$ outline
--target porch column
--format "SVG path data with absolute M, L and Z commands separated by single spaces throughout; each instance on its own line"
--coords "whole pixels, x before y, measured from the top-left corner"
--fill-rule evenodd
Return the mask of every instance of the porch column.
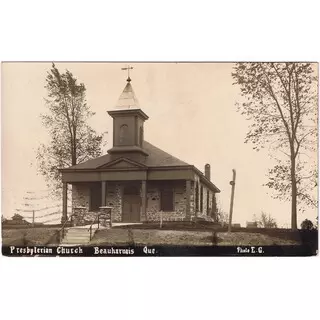
M 61 223 L 64 223 L 67 219 L 67 192 L 68 188 L 67 187 L 67 183 L 65 182 L 63 182 L 63 212 L 62 216 Z
M 142 210 L 140 218 L 140 220 L 146 220 L 146 213 L 147 197 L 147 193 L 146 180 L 142 180 L 141 189 L 141 193 L 142 207 L 141 205 Z
M 102 184 L 101 189 L 102 193 L 101 194 L 102 199 L 101 200 L 101 205 L 102 207 L 106 206 L 106 181 L 102 181 L 101 184 Z
M 191 180 L 186 180 L 186 219 L 187 221 L 191 221 L 190 203 L 191 201 Z

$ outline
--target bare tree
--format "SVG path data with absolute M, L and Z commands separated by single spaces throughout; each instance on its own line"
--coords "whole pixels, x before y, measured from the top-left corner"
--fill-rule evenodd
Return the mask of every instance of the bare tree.
M 275 191 L 272 196 L 286 200 L 291 200 L 291 229 L 297 229 L 297 208 L 302 211 L 303 205 L 318 206 L 314 190 L 317 185 L 317 169 L 315 156 L 317 133 L 317 90 L 315 68 L 311 63 L 237 63 L 232 74 L 236 84 L 240 86 L 241 91 L 244 101 L 238 104 L 238 109 L 251 123 L 245 141 L 253 143 L 257 151 L 267 146 L 269 147 L 269 153 L 275 160 L 277 164 L 269 171 L 269 182 L 264 184 Z
M 217 215 L 216 213 L 216 218 L 215 222 L 222 224 L 223 226 L 228 225 L 229 221 L 229 217 L 228 213 L 225 212 L 219 208 L 218 207 Z
M 275 219 L 271 217 L 271 215 L 266 213 L 262 211 L 260 216 L 258 217 L 254 216 L 254 220 L 259 228 L 277 228 L 277 224 Z

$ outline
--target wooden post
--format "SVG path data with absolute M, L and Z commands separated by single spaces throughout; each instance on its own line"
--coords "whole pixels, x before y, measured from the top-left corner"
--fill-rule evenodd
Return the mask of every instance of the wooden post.
M 161 209 L 160 214 L 160 228 L 162 228 L 163 220 L 163 212 Z
M 36 226 L 35 225 L 35 210 L 33 210 L 32 223 L 32 227 Z
M 61 222 L 64 223 L 67 219 L 67 183 L 65 182 L 63 182 L 63 213 Z
M 102 181 L 101 184 L 102 182 L 101 191 L 102 189 L 101 198 L 102 196 L 101 202 L 101 206 L 106 206 L 106 181 Z
M 237 170 L 233 169 L 233 179 L 234 180 L 230 181 L 230 185 L 232 186 L 231 193 L 230 207 L 229 216 L 229 221 L 228 232 L 231 232 L 232 220 L 233 209 L 234 199 L 235 187 L 236 175 L 236 171 Z
M 141 208 L 142 212 L 141 213 L 140 220 L 146 220 L 146 215 L 147 197 L 147 191 L 146 180 L 142 180 L 141 189 L 141 196 L 142 204 Z
M 191 212 L 190 208 L 191 194 L 191 182 L 190 180 L 186 180 L 186 219 L 187 221 L 191 221 Z

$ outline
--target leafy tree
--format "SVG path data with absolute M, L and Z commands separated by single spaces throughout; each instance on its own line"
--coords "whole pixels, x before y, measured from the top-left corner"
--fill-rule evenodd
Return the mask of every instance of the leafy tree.
M 254 147 L 257 151 L 268 146 L 270 156 L 274 158 L 275 166 L 269 170 L 269 182 L 264 185 L 274 190 L 273 197 L 291 201 L 291 228 L 297 229 L 297 209 L 303 209 L 303 205 L 318 206 L 314 190 L 317 185 L 317 174 L 315 153 L 317 133 L 317 89 L 314 64 L 306 63 L 236 63 L 232 76 L 235 80 L 235 84 L 240 85 L 241 95 L 245 100 L 237 104 L 239 110 L 251 123 L 245 141 L 253 143 Z
M 41 144 L 37 151 L 37 158 L 39 171 L 45 178 L 48 184 L 52 185 L 56 191 L 61 190 L 61 177 L 58 169 L 71 166 L 101 155 L 102 135 L 98 135 L 87 123 L 88 119 L 92 117 L 95 113 L 91 111 L 86 102 L 86 89 L 84 83 L 79 83 L 70 71 L 66 70 L 66 73 L 61 73 L 53 63 L 52 68 L 47 74 L 45 87 L 48 93 L 48 99 L 44 99 L 49 112 L 41 115 L 43 124 L 50 134 L 50 141 L 48 145 Z
M 301 229 L 310 230 L 314 229 L 313 228 L 313 224 L 311 220 L 307 219 L 303 220 L 305 221 L 302 221 L 301 225 Z
M 270 213 L 268 216 L 265 212 L 261 212 L 260 218 L 254 217 L 254 221 L 256 222 L 258 227 L 261 228 L 277 228 L 277 224 L 275 219 L 271 217 Z

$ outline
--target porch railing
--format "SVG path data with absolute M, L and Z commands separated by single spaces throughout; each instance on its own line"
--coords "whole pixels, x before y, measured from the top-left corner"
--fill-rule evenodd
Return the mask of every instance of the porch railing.
M 71 214 L 65 221 L 62 225 L 60 229 L 56 232 L 53 235 L 47 242 L 46 245 L 51 244 L 52 241 L 55 236 L 57 241 L 60 244 L 63 239 L 65 235 L 66 229 L 68 222 L 71 222 L 72 219 L 74 215 L 75 214 Z

